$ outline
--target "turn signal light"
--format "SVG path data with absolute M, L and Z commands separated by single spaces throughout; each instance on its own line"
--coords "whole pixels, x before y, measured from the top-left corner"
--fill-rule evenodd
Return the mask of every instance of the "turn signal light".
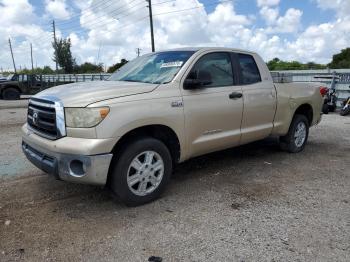
M 103 107 L 105 108 L 101 108 L 100 111 L 100 115 L 103 120 L 106 116 L 107 116 L 109 112 L 109 108 L 107 107 Z

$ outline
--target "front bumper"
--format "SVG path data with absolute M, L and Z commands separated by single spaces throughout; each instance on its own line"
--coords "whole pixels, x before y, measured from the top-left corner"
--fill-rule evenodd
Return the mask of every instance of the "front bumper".
M 74 143 L 74 137 L 65 142 L 70 142 L 70 144 L 64 143 L 64 147 L 69 147 L 73 150 L 67 150 L 63 153 L 58 140 L 54 141 L 46 140 L 46 144 L 43 144 L 42 138 L 34 134 L 25 132 L 27 131 L 26 127 L 23 127 L 24 134 L 22 138 L 22 149 L 27 158 L 31 162 L 37 167 L 45 172 L 54 176 L 58 179 L 78 183 L 104 186 L 106 184 L 110 163 L 113 155 L 110 153 L 102 153 L 98 152 L 91 154 L 89 153 L 96 151 L 96 147 L 100 149 L 100 147 L 107 142 L 103 140 L 95 141 L 99 139 L 82 139 L 86 141 L 83 143 L 79 137 Z M 107 152 L 111 151 L 107 148 Z

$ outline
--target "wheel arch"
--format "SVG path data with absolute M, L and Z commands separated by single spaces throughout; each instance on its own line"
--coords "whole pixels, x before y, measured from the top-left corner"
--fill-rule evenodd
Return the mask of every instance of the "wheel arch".
M 155 124 L 153 125 L 147 125 L 135 128 L 129 131 L 122 136 L 114 146 L 112 150 L 113 155 L 117 157 L 119 153 L 130 141 L 144 137 L 152 137 L 161 141 L 166 145 L 170 152 L 172 157 L 173 163 L 175 164 L 179 162 L 181 155 L 181 148 L 180 141 L 178 136 L 174 130 L 168 126 L 159 124 Z
M 309 125 L 310 126 L 312 125 L 313 121 L 313 117 L 314 117 L 313 113 L 313 109 L 311 105 L 309 103 L 306 103 L 302 104 L 298 107 L 297 108 L 294 113 L 293 117 L 294 119 L 295 115 L 303 115 L 308 119 Z
M 13 85 L 3 85 L 5 86 L 1 86 L 0 89 L 0 94 L 3 99 L 3 92 L 8 88 L 13 88 L 17 90 L 20 94 L 20 95 L 22 94 L 22 90 L 17 86 Z

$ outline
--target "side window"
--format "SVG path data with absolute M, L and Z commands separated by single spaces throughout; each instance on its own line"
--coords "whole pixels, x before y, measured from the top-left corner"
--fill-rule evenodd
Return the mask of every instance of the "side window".
M 238 54 L 239 63 L 242 74 L 242 83 L 243 85 L 247 85 L 256 83 L 261 82 L 261 78 L 259 70 L 253 56 L 245 54 Z
M 210 79 L 203 85 L 206 87 L 212 87 L 229 86 L 233 85 L 234 81 L 233 78 L 233 74 L 230 55 L 224 52 L 213 53 L 207 54 L 203 56 L 196 62 L 187 78 L 192 79 L 199 79 L 203 78 L 206 79 Z
M 27 77 L 27 75 L 21 75 L 20 77 L 20 81 L 25 82 L 28 80 Z

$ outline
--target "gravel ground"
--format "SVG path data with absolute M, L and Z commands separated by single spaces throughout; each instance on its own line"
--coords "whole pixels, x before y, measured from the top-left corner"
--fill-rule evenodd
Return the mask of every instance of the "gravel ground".
M 8 100 L 0 100 L 0 109 L 18 108 L 26 108 L 28 104 L 28 100 L 29 96 L 21 96 L 21 100 L 14 101 Z
M 90 186 L 78 185 L 55 180 L 40 171 L 27 162 L 20 150 L 20 127 L 25 120 L 26 109 L 7 109 L 3 107 L 0 111 L 0 261 L 147 261 L 150 256 L 160 256 L 165 261 L 350 261 L 350 117 L 341 117 L 335 114 L 326 115 L 320 125 L 311 129 L 309 142 L 304 152 L 297 154 L 290 154 L 279 151 L 276 141 L 272 139 L 194 159 L 177 167 L 167 191 L 160 200 L 138 208 L 127 208 L 112 198 L 107 190 Z

